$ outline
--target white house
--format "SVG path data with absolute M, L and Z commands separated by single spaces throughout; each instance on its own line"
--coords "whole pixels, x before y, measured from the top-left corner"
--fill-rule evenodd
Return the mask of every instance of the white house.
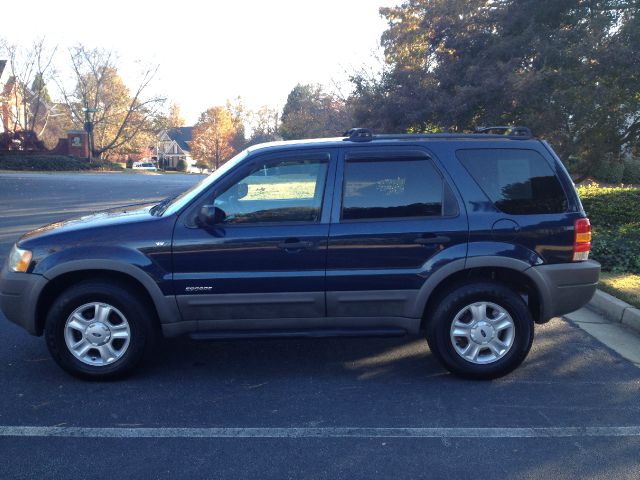
M 159 134 L 155 148 L 156 152 L 155 160 L 157 160 L 159 168 L 170 169 L 176 169 L 179 161 L 181 160 L 185 162 L 187 166 L 187 171 L 191 173 L 200 173 L 199 169 L 195 168 L 196 161 L 192 158 L 191 153 L 190 143 L 192 139 L 192 133 L 193 127 L 178 127 L 163 130 Z

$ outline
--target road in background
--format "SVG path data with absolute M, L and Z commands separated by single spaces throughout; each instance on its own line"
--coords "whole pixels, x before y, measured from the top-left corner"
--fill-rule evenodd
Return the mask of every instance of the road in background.
M 199 175 L 173 174 L 162 175 L 113 173 L 75 174 L 57 173 L 53 174 L 39 173 L 32 174 L 12 173 L 0 174 L 0 262 L 4 260 L 13 242 L 27 231 L 52 222 L 97 211 L 120 205 L 156 200 L 182 192 L 204 177 Z
M 442 371 L 422 339 L 323 339 L 246 341 L 199 343 L 180 338 L 164 342 L 162 353 L 126 380 L 117 382 L 84 382 L 66 375 L 51 360 L 42 338 L 32 337 L 0 316 L 0 426 L 81 427 L 79 431 L 68 430 L 65 437 L 27 436 L 27 429 L 12 432 L 0 427 L 0 478 L 282 478 L 355 479 L 388 478 L 639 478 L 640 428 L 623 429 L 640 425 L 640 370 L 573 325 L 559 318 L 537 329 L 533 350 L 523 365 L 508 377 L 490 382 L 464 381 Z M 198 178 L 184 175 L 155 176 L 115 174 L 56 175 L 0 174 L 0 256 L 3 261 L 12 243 L 22 233 L 44 223 L 116 205 L 162 198 L 188 188 Z M 351 428 L 375 429 L 354 438 L 339 435 Z M 154 438 L 139 438 L 135 428 L 153 428 Z M 116 428 L 92 438 L 92 428 Z M 581 427 L 605 427 L 599 434 Z M 245 435 L 225 427 L 249 429 Z M 171 436 L 171 427 L 187 428 Z

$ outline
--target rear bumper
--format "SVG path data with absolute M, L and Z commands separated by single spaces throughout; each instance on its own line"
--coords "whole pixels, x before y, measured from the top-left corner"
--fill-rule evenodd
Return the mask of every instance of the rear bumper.
M 40 275 L 24 273 L 18 273 L 10 271 L 5 268 L 0 273 L 0 309 L 7 319 L 16 324 L 24 328 L 33 335 L 42 335 L 37 327 L 36 311 L 38 295 L 46 283 L 46 279 Z
M 595 293 L 599 278 L 600 270 L 600 264 L 592 260 L 583 262 L 543 265 L 531 267 L 529 273 L 533 275 L 542 297 L 542 306 L 539 322 L 543 323 L 554 317 L 569 313 L 580 308 L 589 302 Z

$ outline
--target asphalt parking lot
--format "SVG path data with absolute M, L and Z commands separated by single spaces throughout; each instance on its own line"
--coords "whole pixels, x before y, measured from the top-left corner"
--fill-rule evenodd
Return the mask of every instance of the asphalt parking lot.
M 323 339 L 246 341 L 199 343 L 184 339 L 166 340 L 158 356 L 126 381 L 101 383 L 79 381 L 62 372 L 50 358 L 43 340 L 29 335 L 0 317 L 0 478 L 316 478 L 320 479 L 423 478 L 640 478 L 640 370 L 569 322 L 559 319 L 537 328 L 535 344 L 526 362 L 510 376 L 489 383 L 456 379 L 440 368 L 422 339 Z M 158 199 L 185 189 L 199 177 L 182 175 L 155 176 L 116 174 L 0 174 L 0 262 L 19 235 L 44 223 L 116 205 Z

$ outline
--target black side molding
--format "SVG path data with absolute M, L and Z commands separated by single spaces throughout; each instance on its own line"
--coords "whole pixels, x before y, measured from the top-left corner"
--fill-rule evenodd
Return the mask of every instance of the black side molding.
M 395 337 L 404 336 L 408 333 L 403 328 L 381 328 L 373 329 L 357 328 L 347 329 L 314 329 L 286 330 L 229 330 L 194 332 L 189 334 L 189 337 L 194 340 L 208 341 L 213 340 L 248 339 L 281 338 L 320 338 L 343 337 Z

